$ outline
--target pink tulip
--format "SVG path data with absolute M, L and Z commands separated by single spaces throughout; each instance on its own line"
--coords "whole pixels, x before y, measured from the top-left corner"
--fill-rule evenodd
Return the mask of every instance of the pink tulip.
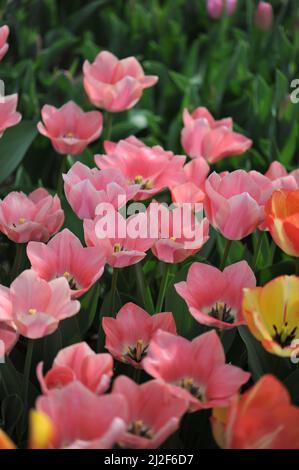
M 225 268 L 223 272 L 210 265 L 196 262 L 192 264 L 188 272 L 187 281 L 175 284 L 175 288 L 178 293 L 187 303 L 190 313 L 199 323 L 218 328 L 221 330 L 233 328 L 242 324 L 246 323 L 242 315 L 241 307 L 243 294 L 243 288 L 251 288 L 255 287 L 256 283 L 255 277 L 253 272 L 246 261 L 241 261 Z M 212 290 L 209 286 L 213 286 Z
M 94 247 L 104 253 L 108 264 L 115 268 L 121 268 L 133 265 L 142 260 L 146 255 L 146 251 L 152 247 L 154 240 L 147 236 L 147 217 L 146 213 L 140 213 L 124 219 L 120 213 L 112 210 L 109 214 L 107 219 L 99 216 L 93 220 L 89 219 L 84 219 L 84 233 L 87 246 Z M 105 229 L 106 227 L 112 231 L 111 235 L 105 235 Z M 135 228 L 141 231 L 139 236 L 135 235 Z M 118 235 L 118 231 L 121 231 L 121 226 L 124 226 L 124 232 Z
M 0 27 L 0 59 L 1 61 L 6 54 L 9 48 L 9 46 L 7 42 L 7 39 L 10 31 L 8 26 L 7 25 L 3 25 L 5 26 Z
M 162 204 L 157 204 L 157 215 L 155 218 L 155 212 L 151 210 L 150 223 L 151 229 L 157 224 L 158 238 L 154 243 L 152 247 L 152 252 L 158 259 L 167 263 L 176 263 L 184 261 L 188 257 L 193 255 L 199 251 L 209 238 L 209 224 L 206 218 L 200 221 L 198 221 L 191 207 L 180 206 L 170 210 Z M 153 204 L 148 207 L 151 209 Z
M 241 386 L 248 381 L 250 374 L 230 364 L 225 364 L 225 357 L 223 347 L 217 334 L 214 330 L 197 337 L 192 342 L 180 336 L 176 336 L 165 331 L 158 331 L 151 341 L 147 355 L 143 362 L 145 371 L 152 376 L 167 383 L 173 395 L 188 401 L 190 411 L 215 407 L 224 407 L 228 405 Z
M 160 329 L 176 334 L 176 325 L 172 313 L 168 312 L 158 313 L 152 316 L 142 309 L 133 303 L 129 302 L 121 308 L 115 318 L 104 317 L 102 324 L 106 337 L 106 342 L 105 347 L 114 357 L 123 362 L 128 363 L 137 368 L 142 368 L 149 344 L 156 331 Z
M 125 398 L 118 394 L 98 396 L 93 393 L 85 387 L 80 382 L 75 381 L 62 388 L 61 390 L 54 390 L 47 395 L 41 396 L 37 399 L 36 406 L 37 410 L 47 415 L 52 422 L 56 434 L 50 447 L 60 449 L 111 449 L 122 437 L 126 427 L 125 422 L 127 414 L 127 404 Z
M 281 163 L 277 161 L 273 161 L 270 165 L 265 175 L 268 178 L 272 181 L 273 186 L 273 190 L 283 189 L 288 190 L 294 190 L 298 189 L 299 185 L 299 170 L 295 170 L 289 174 L 285 168 Z
M 230 173 L 226 173 L 222 176 L 214 172 L 208 178 L 206 182 L 206 198 L 204 203 L 206 215 L 211 225 L 225 237 L 231 240 L 240 240 L 253 232 L 264 220 L 264 212 L 263 207 L 273 190 L 272 182 L 266 177 L 255 171 L 247 173 L 243 170 L 237 170 Z
M 140 189 L 133 200 L 142 200 L 147 199 L 166 188 L 171 188 L 184 182 L 185 178 L 183 170 L 183 166 L 186 158 L 185 156 L 174 155 L 172 151 L 166 151 L 160 146 L 149 147 L 133 136 L 120 141 L 116 144 L 107 140 L 104 144 L 107 155 L 95 155 L 95 162 L 100 169 L 117 168 L 131 184 L 140 184 Z
M 187 163 L 183 168 L 185 177 L 185 182 L 172 187 L 171 191 L 172 199 L 173 203 L 200 203 L 204 200 L 205 196 L 205 183 L 207 176 L 209 172 L 209 166 L 205 159 L 201 157 L 199 157 Z
M 207 10 L 210 17 L 214 19 L 218 19 L 223 15 L 223 11 L 225 8 L 226 15 L 231 16 L 234 12 L 237 6 L 237 0 L 207 0 Z
M 56 235 L 46 244 L 39 242 L 29 242 L 27 249 L 27 254 L 33 269 L 37 272 L 39 276 L 47 281 L 50 281 L 58 277 L 64 276 L 68 281 L 71 292 L 72 298 L 77 298 L 83 295 L 100 278 L 103 273 L 106 260 L 105 254 L 97 249 L 83 247 L 79 239 L 71 232 L 67 229 L 65 229 Z
M 76 162 L 67 173 L 63 175 L 65 195 L 68 201 L 73 210 L 80 219 L 93 219 L 95 216 L 95 210 L 98 204 L 103 203 L 110 203 L 117 209 L 126 204 L 126 202 L 135 196 L 139 189 L 140 185 L 129 185 L 126 179 L 118 169 L 109 169 L 101 171 L 96 168 L 91 169 L 79 162 Z
M 273 21 L 273 9 L 272 5 L 268 2 L 262 1 L 260 1 L 257 7 L 255 15 L 255 23 L 256 27 L 263 31 L 266 31 L 270 29 L 272 25 Z
M 188 402 L 174 397 L 170 392 L 166 385 L 153 380 L 139 385 L 125 376 L 120 376 L 114 381 L 113 388 L 113 392 L 124 396 L 127 401 L 128 409 L 126 420 L 127 429 L 121 440 L 120 444 L 127 448 L 156 449 L 173 433 L 178 429 L 180 420 L 187 410 Z
M 60 108 L 48 105 L 43 106 L 41 111 L 43 122 L 39 122 L 37 126 L 40 133 L 50 139 L 53 146 L 58 153 L 66 155 L 66 154 L 77 155 L 83 152 L 84 149 L 101 135 L 103 122 L 102 114 L 97 111 L 84 112 L 75 102 L 69 101 Z
M 15 344 L 18 338 L 18 335 L 16 331 L 15 326 L 12 321 L 12 304 L 10 292 L 10 289 L 4 286 L 0 285 L 0 358 L 1 360 L 3 350 L 4 348 L 4 353 L 9 353 Z
M 0 291 L 0 306 L 7 302 L 8 294 L 11 305 L 7 307 L 5 315 L 0 307 L 0 319 L 12 321 L 21 335 L 33 339 L 39 338 L 52 334 L 58 327 L 59 321 L 72 316 L 79 312 L 80 306 L 79 302 L 70 298 L 70 291 L 68 283 L 65 278 L 58 278 L 48 283 L 48 282 L 42 279 L 32 270 L 26 270 L 17 277 L 11 285 L 9 295 L 7 290 L 2 287 Z
M 184 149 L 191 158 L 195 158 L 202 157 L 210 163 L 214 163 L 226 157 L 240 155 L 249 149 L 252 145 L 252 141 L 239 133 L 234 132 L 232 127 L 233 123 L 231 118 L 226 118 L 219 121 L 215 120 L 206 108 L 199 107 L 191 114 L 185 109 L 183 115 L 184 127 L 181 136 L 181 142 Z
M 16 343 L 18 339 L 18 335 L 14 327 L 9 324 L 10 323 L 0 321 L 0 361 L 1 361 L 3 353 L 7 354 L 12 350 Z
M 31 240 L 36 241 L 46 241 L 55 233 L 60 229 L 64 221 L 64 214 L 58 196 L 51 196 L 44 188 L 38 188 L 27 196 L 22 192 L 10 192 L 0 203 L 0 231 L 4 233 L 8 238 L 17 243 L 26 243 Z
M 43 362 L 40 362 L 37 367 L 37 374 L 43 394 L 48 394 L 52 389 L 61 388 L 74 381 L 79 381 L 86 387 L 93 392 L 97 394 L 102 394 L 106 392 L 109 387 L 111 378 L 113 374 L 113 360 L 111 355 L 104 353 L 96 354 L 84 341 L 70 346 L 60 350 L 55 359 L 52 367 L 43 377 Z
M 145 76 L 144 72 L 140 64 L 134 57 L 130 57 L 120 60 L 110 52 L 106 51 L 101 51 L 92 64 L 85 60 L 83 67 L 84 81 L 84 87 L 90 101 L 96 106 L 111 112 L 120 112 L 131 108 L 138 102 L 142 95 L 144 89 L 154 86 L 158 80 L 158 76 Z
M 18 94 L 11 94 L 13 95 L 0 96 L 0 138 L 6 129 L 10 127 L 14 126 L 20 122 L 23 116 L 18 112 L 16 110 L 18 99 Z M 1 49 L 0 54 L 1 56 Z

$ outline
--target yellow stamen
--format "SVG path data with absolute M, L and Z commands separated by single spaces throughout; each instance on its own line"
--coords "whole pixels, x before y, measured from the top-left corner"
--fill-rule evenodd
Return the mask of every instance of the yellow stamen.
M 141 360 L 143 351 L 144 351 L 144 343 L 141 339 L 136 342 L 136 359 L 138 363 Z
M 64 272 L 63 277 L 64 277 L 69 281 L 71 277 L 70 273 L 68 272 Z
M 120 252 L 122 248 L 120 244 L 118 243 L 117 242 L 114 246 L 114 251 L 115 253 Z
M 138 176 L 135 176 L 134 182 L 137 184 L 141 184 L 143 181 L 143 177 L 140 175 L 136 175 Z
M 66 135 L 67 138 L 73 138 L 74 137 L 74 133 L 70 131 L 70 133 L 69 131 Z
M 169 240 L 176 241 L 176 237 L 174 236 L 173 236 L 169 238 L 171 239 Z
M 32 308 L 28 310 L 28 314 L 31 315 L 36 315 L 37 313 L 37 309 Z
M 21 225 L 25 223 L 26 221 L 26 219 L 24 218 L 19 218 L 19 224 L 21 224 Z

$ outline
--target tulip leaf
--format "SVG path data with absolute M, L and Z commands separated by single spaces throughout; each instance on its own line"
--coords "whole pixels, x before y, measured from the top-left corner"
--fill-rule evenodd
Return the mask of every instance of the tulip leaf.
M 96 316 L 99 298 L 100 286 L 98 281 L 85 295 L 81 301 L 81 309 L 77 317 L 78 322 L 80 329 L 82 338 L 84 336 L 91 326 Z
M 0 174 L 0 184 L 4 181 L 13 173 L 24 157 L 29 147 L 37 134 L 36 123 L 31 121 L 23 121 L 18 125 L 6 130 L 3 136 L 0 140 L 0 165 L 1 169 Z
M 265 374 L 270 373 L 277 376 L 280 380 L 284 378 L 290 373 L 291 366 L 291 362 L 287 359 L 282 358 L 269 353 L 264 349 L 260 342 L 256 340 L 249 330 L 247 326 L 240 326 L 238 329 L 240 335 L 245 344 L 247 350 L 249 371 L 251 372 L 253 380 L 256 381 Z
M 23 403 L 22 399 L 17 394 L 13 394 L 5 397 L 1 404 L 1 417 L 3 422 L 2 427 L 5 427 L 6 431 L 10 436 L 19 422 L 24 410 Z
M 299 369 L 298 369 L 294 371 L 284 380 L 284 385 L 287 387 L 292 399 L 295 404 L 299 405 Z

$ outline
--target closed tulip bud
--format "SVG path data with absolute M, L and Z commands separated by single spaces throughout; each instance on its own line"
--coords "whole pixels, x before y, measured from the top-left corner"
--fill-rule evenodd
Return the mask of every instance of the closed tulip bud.
M 271 4 L 267 2 L 263 1 L 260 1 L 257 8 L 255 16 L 255 24 L 257 28 L 263 31 L 267 31 L 272 26 L 273 20 L 273 9 Z

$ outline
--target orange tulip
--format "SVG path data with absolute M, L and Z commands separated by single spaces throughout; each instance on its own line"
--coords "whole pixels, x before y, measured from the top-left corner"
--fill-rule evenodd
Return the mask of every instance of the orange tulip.
M 274 241 L 286 254 L 293 256 L 299 257 L 299 190 L 291 191 L 283 190 L 273 191 L 272 196 L 265 205 L 265 211 L 266 215 L 265 222 L 266 226 L 269 230 Z
M 292 405 L 287 391 L 283 385 L 273 376 L 269 375 L 265 375 L 252 387 L 240 397 L 236 396 L 228 408 L 222 408 L 214 409 L 211 419 L 212 430 L 217 443 L 221 448 L 230 449 L 299 449 L 299 429 L 298 425 L 299 415 L 299 408 Z

